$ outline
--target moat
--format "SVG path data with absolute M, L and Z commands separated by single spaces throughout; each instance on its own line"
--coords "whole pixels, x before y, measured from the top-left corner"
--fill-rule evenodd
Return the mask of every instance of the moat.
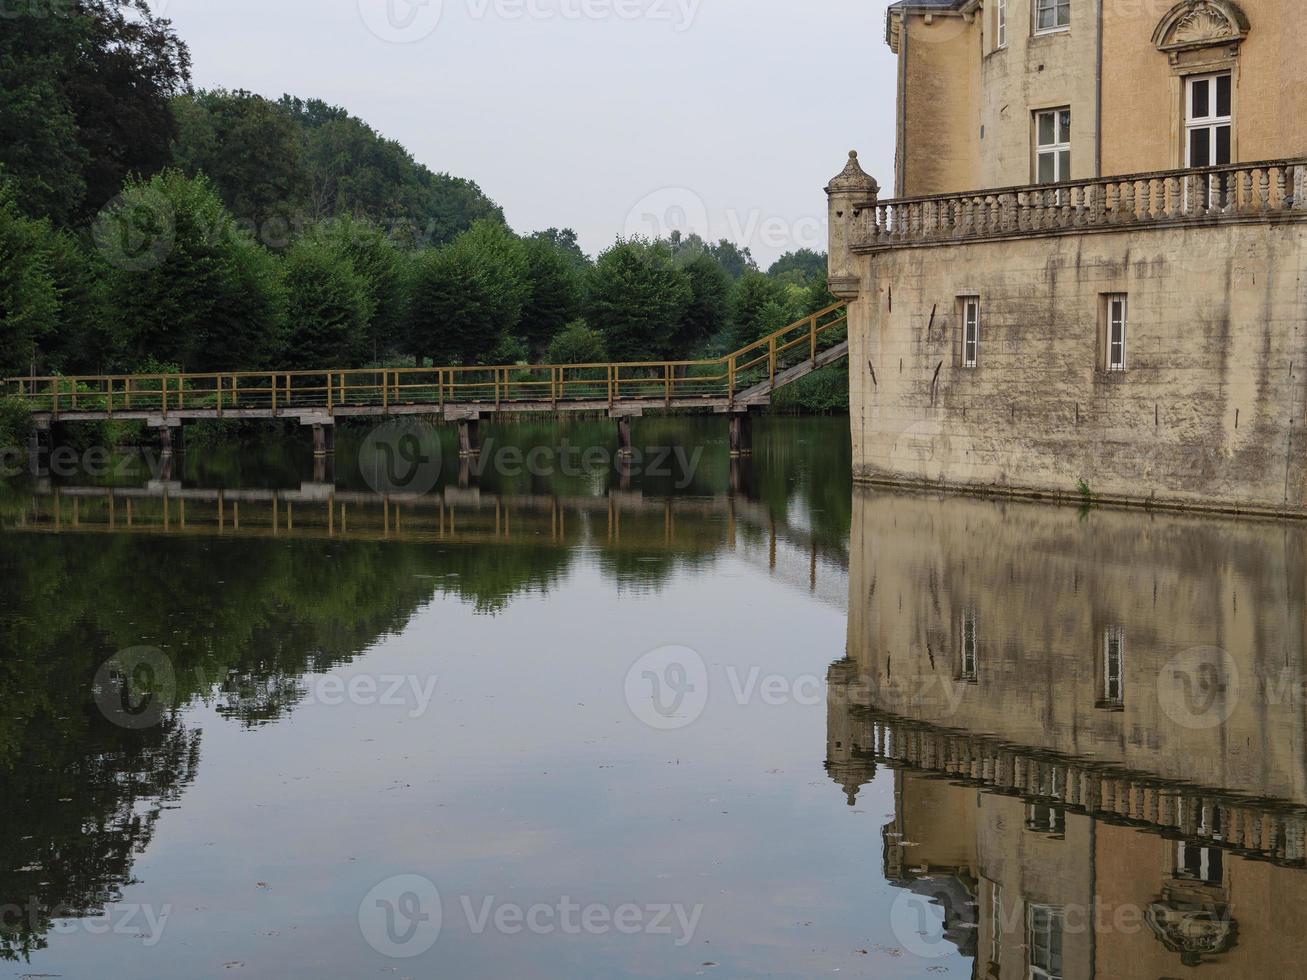
M 732 461 L 720 419 L 638 419 L 635 460 L 617 460 L 611 423 L 489 425 L 481 463 L 460 462 L 449 431 L 415 435 L 423 485 L 396 486 L 364 432 L 341 440 L 326 472 L 303 440 L 241 448 L 194 443 L 168 466 L 150 456 L 0 485 L 0 977 L 625 976 L 1164 977 L 1296 975 L 1307 953 L 1295 897 L 1307 889 L 1307 528 L 1286 524 L 879 491 L 852 485 L 848 419 L 761 419 L 751 459 Z

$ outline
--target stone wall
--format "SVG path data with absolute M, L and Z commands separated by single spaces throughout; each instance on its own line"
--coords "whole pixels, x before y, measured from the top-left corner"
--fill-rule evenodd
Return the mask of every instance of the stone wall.
M 1307 436 L 1303 422 L 1307 360 L 1307 231 L 1302 224 L 1270 220 L 1248 224 L 1188 225 L 887 250 L 850 257 L 861 289 L 850 310 L 851 417 L 855 475 L 858 479 L 1074 496 L 1082 480 L 1102 499 L 1239 510 L 1307 513 Z M 1129 302 L 1127 371 L 1105 371 L 1103 296 L 1125 292 Z M 981 297 L 980 365 L 972 370 L 961 366 L 959 296 Z
M 1143 778 L 1177 781 L 1245 796 L 1307 803 L 1307 650 L 1304 637 L 1307 587 L 1307 528 L 1183 515 L 1101 510 L 1082 517 L 1074 507 L 895 493 L 855 487 L 850 545 L 848 653 L 869 707 L 943 730 L 986 736 L 1028 752 L 1050 753 Z M 1114 627 L 1124 638 L 1120 705 L 1102 704 L 1105 632 Z M 962 624 L 968 612 L 976 624 L 976 676 L 969 683 L 961 672 Z

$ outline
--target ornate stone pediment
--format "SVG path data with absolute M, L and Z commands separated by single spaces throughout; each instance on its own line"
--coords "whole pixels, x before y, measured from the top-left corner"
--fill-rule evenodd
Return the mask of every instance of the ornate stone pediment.
M 1232 0 L 1182 0 L 1164 16 L 1153 35 L 1153 42 L 1162 52 L 1173 53 L 1221 45 L 1238 45 L 1247 35 L 1250 24 L 1241 9 Z

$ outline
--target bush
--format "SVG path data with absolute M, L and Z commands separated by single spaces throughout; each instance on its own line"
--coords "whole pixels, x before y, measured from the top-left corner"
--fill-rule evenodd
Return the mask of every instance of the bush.
M 5 396 L 0 398 L 0 451 L 25 447 L 31 434 L 32 428 L 31 412 L 25 401 L 21 398 Z
M 589 327 L 585 320 L 577 320 L 568 324 L 549 343 L 546 353 L 546 362 L 553 365 L 605 363 L 608 359 L 607 350 L 603 336 Z

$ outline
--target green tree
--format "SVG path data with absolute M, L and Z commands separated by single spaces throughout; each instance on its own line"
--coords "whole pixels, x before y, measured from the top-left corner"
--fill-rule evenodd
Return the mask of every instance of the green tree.
M 386 139 L 344 109 L 323 102 L 284 96 L 280 104 L 300 128 L 308 188 L 305 206 L 314 220 L 348 214 L 371 221 L 388 231 L 397 242 L 410 247 L 447 244 L 482 219 L 503 226 L 503 214 L 499 206 L 485 196 L 475 182 L 432 171 L 417 162 L 400 143 Z
M 304 370 L 359 366 L 366 359 L 367 339 L 366 331 L 371 307 L 366 280 L 356 272 L 348 256 L 328 243 L 305 237 L 290 248 L 284 260 L 284 275 L 287 298 L 287 360 Z
M 543 237 L 533 236 L 523 242 L 526 258 L 526 274 L 529 290 L 522 311 L 520 332 L 533 354 L 539 355 L 563 326 L 576 318 L 581 310 L 583 282 L 581 269 L 563 247 Z
M 182 96 L 173 101 L 173 111 L 178 121 L 178 132 L 172 148 L 176 165 L 190 176 L 205 175 L 212 183 L 229 210 L 266 246 L 280 249 L 289 246 L 292 228 L 304 221 L 302 206 L 308 191 L 300 127 L 281 105 L 249 92 L 216 90 Z
M 52 242 L 54 235 L 47 221 L 27 218 L 20 211 L 10 192 L 0 185 L 0 369 L 7 373 L 27 373 L 46 337 L 54 331 L 58 321 L 59 297 L 52 271 Z
M 117 192 L 128 172 L 153 173 L 167 163 L 174 125 L 167 101 L 189 83 L 189 53 L 166 20 L 153 16 L 145 0 L 71 0 L 66 4 L 9 4 L 4 12 L 0 43 L 0 164 L 17 181 L 20 206 L 31 216 L 48 216 L 61 225 L 86 220 Z
M 606 363 L 608 359 L 607 349 L 602 335 L 590 328 L 584 320 L 577 320 L 570 323 L 551 340 L 545 356 L 548 363 L 554 365 Z
M 783 284 L 755 270 L 744 275 L 735 285 L 732 298 L 731 338 L 734 348 L 742 347 L 794 321 L 800 315 L 789 289 Z
M 148 357 L 174 362 L 194 371 L 255 369 L 266 365 L 281 352 L 285 315 L 285 296 L 276 260 L 237 225 L 206 178 L 188 178 L 171 169 L 147 181 L 128 184 L 118 206 L 106 212 L 96 224 L 95 237 L 103 258 L 110 266 L 109 293 L 126 362 L 136 363 Z
M 407 301 L 408 257 L 382 229 L 365 220 L 345 215 L 328 222 L 318 233 L 335 250 L 348 258 L 355 272 L 363 278 L 369 307 L 368 318 L 360 353 L 373 363 L 378 363 L 403 346 Z
M 666 243 L 633 239 L 622 240 L 600 255 L 589 277 L 587 320 L 602 333 L 611 356 L 616 360 L 629 361 L 657 359 L 672 355 L 672 345 L 693 297 L 689 276 L 674 263 L 670 247 Z
M 732 279 L 738 280 L 748 272 L 757 271 L 757 265 L 748 247 L 740 247 L 727 240 L 723 239 L 714 245 L 707 246 L 706 250 L 722 267 Z
M 827 255 L 807 248 L 795 251 L 787 252 L 774 262 L 767 272 L 768 276 L 794 285 L 809 286 L 819 281 L 824 283 L 827 273 Z
M 571 263 L 578 272 L 583 273 L 588 271 L 592 263 L 579 244 L 576 232 L 570 228 L 559 229 L 553 227 L 533 233 L 529 239 L 545 241 L 560 251 Z
M 415 260 L 410 291 L 410 347 L 419 359 L 432 355 L 437 361 L 467 365 L 484 362 L 504 336 L 516 336 L 529 290 L 526 252 L 522 242 L 502 225 L 482 220 L 447 246 L 419 254 Z
M 690 259 L 682 267 L 689 280 L 691 298 L 673 339 L 673 347 L 677 357 L 687 358 L 711 338 L 726 328 L 730 319 L 730 303 L 732 284 L 728 275 L 715 258 L 705 252 Z

